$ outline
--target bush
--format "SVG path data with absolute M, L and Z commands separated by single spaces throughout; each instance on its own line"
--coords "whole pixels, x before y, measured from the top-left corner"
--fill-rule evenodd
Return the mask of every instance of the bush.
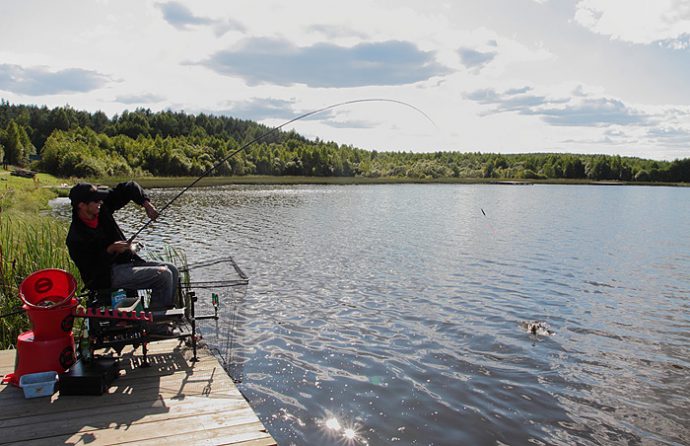
M 518 178 L 527 179 L 546 179 L 546 176 L 541 174 L 537 173 L 530 169 L 525 169 Z

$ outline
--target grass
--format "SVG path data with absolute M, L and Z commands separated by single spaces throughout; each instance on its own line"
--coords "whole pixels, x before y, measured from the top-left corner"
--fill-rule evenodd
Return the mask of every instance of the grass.
M 78 279 L 79 275 L 70 259 L 65 245 L 66 229 L 64 224 L 50 217 L 14 211 L 0 213 L 0 314 L 4 315 L 20 308 L 19 288 L 21 281 L 32 272 L 47 268 L 60 268 L 68 271 Z M 24 312 L 0 318 L 0 348 L 5 349 L 15 344 L 17 335 L 28 328 L 28 320 Z
M 56 197 L 60 194 L 57 192 L 64 181 L 48 174 L 39 173 L 32 179 L 14 176 L 10 175 L 10 171 L 0 170 L 0 212 L 11 210 L 17 212 L 23 212 L 28 213 L 37 212 L 48 208 L 48 200 Z

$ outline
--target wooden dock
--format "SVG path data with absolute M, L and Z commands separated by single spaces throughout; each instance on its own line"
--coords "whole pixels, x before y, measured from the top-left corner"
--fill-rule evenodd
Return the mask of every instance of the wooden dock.
M 56 392 L 52 397 L 25 399 L 22 390 L 10 385 L 0 386 L 0 445 L 15 444 L 48 445 L 159 445 L 221 445 L 260 446 L 276 444 L 242 395 L 215 358 L 205 349 L 198 349 L 199 362 L 190 362 L 191 350 L 176 340 L 149 343 L 149 361 L 152 367 L 140 368 L 141 350 L 124 352 L 120 362 L 120 374 L 107 393 L 101 396 L 61 396 Z M 0 374 L 4 375 L 14 370 L 15 350 L 0 351 Z

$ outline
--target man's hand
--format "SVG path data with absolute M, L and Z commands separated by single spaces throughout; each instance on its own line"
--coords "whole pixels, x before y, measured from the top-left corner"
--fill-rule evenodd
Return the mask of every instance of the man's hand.
M 154 221 L 158 218 L 159 214 L 157 210 L 153 204 L 149 201 L 148 200 L 143 203 L 143 207 L 145 208 L 147 216 L 152 220 Z
M 108 254 L 120 254 L 131 250 L 131 245 L 126 241 L 115 241 L 115 242 L 108 246 L 106 250 Z

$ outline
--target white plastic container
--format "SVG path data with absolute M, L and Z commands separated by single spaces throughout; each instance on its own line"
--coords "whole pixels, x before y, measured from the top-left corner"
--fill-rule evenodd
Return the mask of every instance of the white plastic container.
M 23 389 L 24 395 L 26 399 L 33 398 L 51 396 L 55 391 L 56 384 L 58 379 L 58 374 L 54 371 L 49 371 L 22 375 L 19 382 L 19 386 Z

